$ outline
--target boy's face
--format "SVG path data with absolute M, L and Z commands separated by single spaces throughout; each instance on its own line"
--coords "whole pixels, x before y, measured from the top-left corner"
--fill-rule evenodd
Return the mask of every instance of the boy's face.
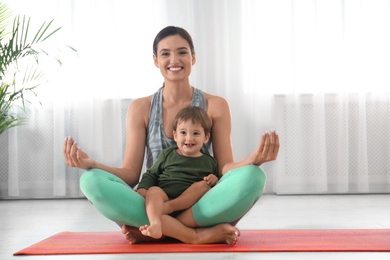
M 207 143 L 210 137 L 210 134 L 206 135 L 202 126 L 198 123 L 193 124 L 191 119 L 186 121 L 179 121 L 177 126 L 176 131 L 173 132 L 174 136 L 174 140 L 176 141 L 178 148 L 177 152 L 181 155 L 191 157 L 198 157 L 202 155 L 200 151 L 203 145 L 203 144 Z

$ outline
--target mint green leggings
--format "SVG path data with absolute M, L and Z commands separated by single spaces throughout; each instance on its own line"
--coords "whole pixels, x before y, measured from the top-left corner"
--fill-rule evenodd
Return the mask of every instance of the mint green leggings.
M 260 197 L 265 186 L 266 176 L 264 172 L 257 166 L 250 165 L 232 170 L 225 174 L 214 187 L 203 196 L 192 208 L 193 216 L 195 221 L 198 225 L 203 227 L 212 226 L 222 223 L 229 223 L 236 224 L 254 204 Z M 143 197 L 136 192 L 122 180 L 116 176 L 104 171 L 97 169 L 92 169 L 85 172 L 82 176 L 80 181 L 81 189 L 91 203 L 106 217 L 114 222 L 131 226 L 138 227 L 149 223 L 145 208 L 145 201 Z

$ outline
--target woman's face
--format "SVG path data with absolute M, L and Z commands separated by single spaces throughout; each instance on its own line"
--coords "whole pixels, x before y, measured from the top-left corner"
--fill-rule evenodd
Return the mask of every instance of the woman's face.
M 187 80 L 191 72 L 192 65 L 194 65 L 196 60 L 195 57 L 195 52 L 192 56 L 190 47 L 187 41 L 179 35 L 173 35 L 164 38 L 158 43 L 157 54 L 158 56 L 154 55 L 154 60 L 156 67 L 158 67 L 166 81 L 180 81 Z

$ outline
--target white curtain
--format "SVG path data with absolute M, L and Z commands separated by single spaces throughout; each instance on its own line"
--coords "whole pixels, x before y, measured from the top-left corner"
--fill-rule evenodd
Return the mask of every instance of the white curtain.
M 50 63 L 44 66 L 49 82 L 40 88 L 39 97 L 43 104 L 30 107 L 28 124 L 11 130 L 0 136 L 0 196 L 4 198 L 37 197 L 82 197 L 77 182 L 82 171 L 65 166 L 62 154 L 62 144 L 65 137 L 71 135 L 90 156 L 103 163 L 115 166 L 121 166 L 124 150 L 126 109 L 132 99 L 151 94 L 161 86 L 163 79 L 152 62 L 152 41 L 159 30 L 168 25 L 176 25 L 187 29 L 193 37 L 197 59 L 191 78 L 191 83 L 206 92 L 224 97 L 229 102 L 232 116 L 232 137 L 235 159 L 240 160 L 247 156 L 257 147 L 262 132 L 275 127 L 280 136 L 281 146 L 278 160 L 262 166 L 268 175 L 267 192 L 282 194 L 299 193 L 345 193 L 390 192 L 390 178 L 389 129 L 390 108 L 388 91 L 390 64 L 390 8 L 388 0 L 282 0 L 278 1 L 262 0 L 165 0 L 126 1 L 122 0 L 36 0 L 3 0 L 15 13 L 31 16 L 34 25 L 55 18 L 54 25 L 63 27 L 54 39 L 54 46 L 61 47 L 63 67 Z M 65 43 L 77 49 L 78 56 L 66 49 Z
M 278 163 L 277 178 L 274 184 L 275 191 L 282 194 L 301 193 L 356 193 L 389 192 L 390 188 L 389 156 L 390 134 L 390 106 L 389 95 L 372 94 L 327 94 L 289 95 L 280 95 L 275 98 L 277 125 L 282 138 L 283 148 L 279 158 L 282 163 Z

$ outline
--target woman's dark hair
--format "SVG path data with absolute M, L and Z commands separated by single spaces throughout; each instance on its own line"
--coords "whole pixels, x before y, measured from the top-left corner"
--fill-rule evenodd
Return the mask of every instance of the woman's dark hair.
M 161 30 L 156 36 L 153 43 L 153 52 L 156 56 L 157 58 L 157 47 L 159 42 L 163 39 L 169 36 L 176 35 L 178 35 L 185 39 L 188 43 L 190 47 L 192 56 L 194 53 L 194 47 L 193 43 L 192 38 L 188 32 L 184 29 L 179 27 L 173 26 L 168 26 Z

